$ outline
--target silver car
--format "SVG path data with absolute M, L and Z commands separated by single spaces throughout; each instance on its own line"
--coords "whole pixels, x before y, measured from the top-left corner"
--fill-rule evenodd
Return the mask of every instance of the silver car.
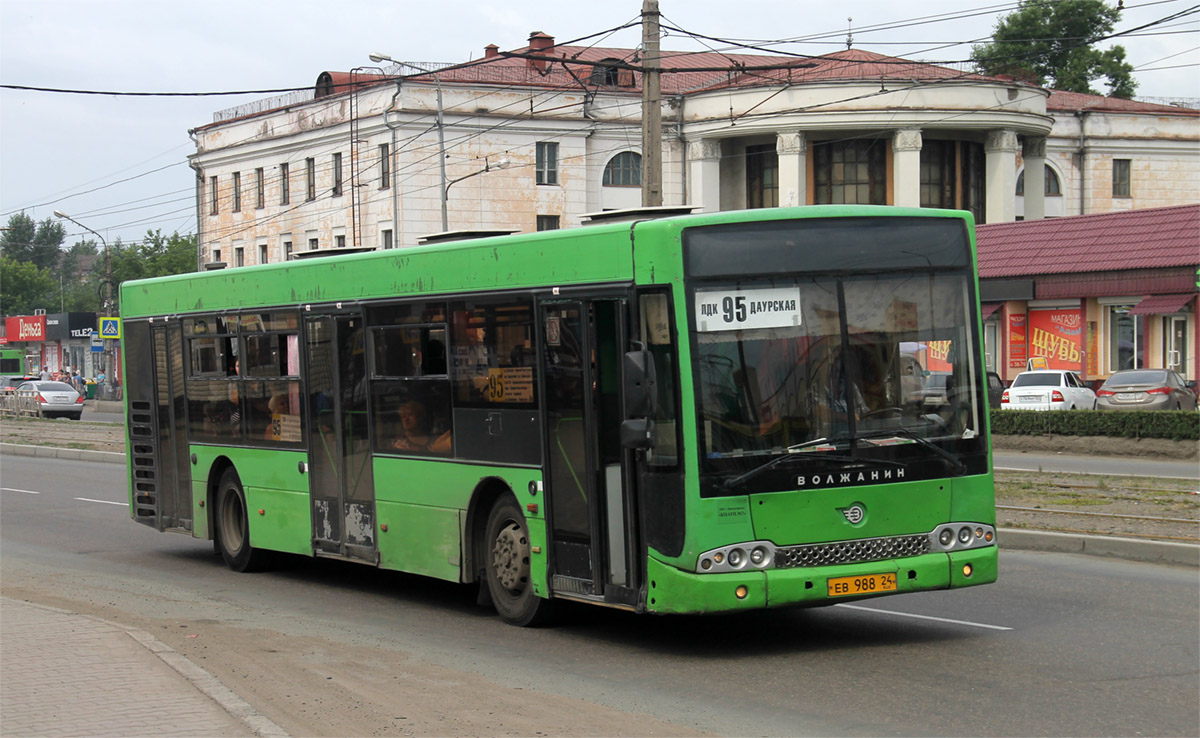
M 64 382 L 46 381 L 30 381 L 19 385 L 16 391 L 18 398 L 25 396 L 34 396 L 42 417 L 64 416 L 77 420 L 81 419 L 83 407 L 83 397 L 72 387 Z
M 1107 379 L 1097 392 L 1099 409 L 1118 410 L 1196 410 L 1198 399 L 1176 372 L 1164 369 L 1136 369 L 1116 372 Z

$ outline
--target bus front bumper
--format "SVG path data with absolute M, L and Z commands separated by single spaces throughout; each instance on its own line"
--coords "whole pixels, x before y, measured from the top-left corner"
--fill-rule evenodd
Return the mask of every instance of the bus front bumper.
M 998 549 L 994 546 L 947 553 L 940 552 L 892 560 L 851 564 L 714 574 L 699 574 L 681 570 L 652 558 L 648 560 L 645 610 L 649 612 L 691 614 L 728 612 L 774 607 L 827 605 L 894 594 L 974 586 L 994 582 L 998 573 Z M 894 573 L 894 590 L 860 594 L 831 595 L 830 579 L 867 576 Z

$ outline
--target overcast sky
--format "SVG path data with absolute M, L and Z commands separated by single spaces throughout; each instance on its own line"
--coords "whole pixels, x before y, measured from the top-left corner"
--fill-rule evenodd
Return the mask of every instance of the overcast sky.
M 480 57 L 488 43 L 506 50 L 525 45 L 531 31 L 543 31 L 562 43 L 637 21 L 642 0 L 612 0 L 606 3 L 536 0 L 466 0 L 414 1 L 209 0 L 201 4 L 167 0 L 0 0 L 0 84 L 122 92 L 211 92 L 312 86 L 320 72 L 369 65 L 368 54 L 377 51 L 405 61 L 461 62 Z M 60 209 L 109 239 L 140 240 L 148 230 L 195 232 L 193 175 L 185 159 L 194 149 L 187 129 L 211 122 L 213 112 L 271 95 L 216 97 L 122 97 L 0 90 L 0 220 L 21 209 L 39 221 Z M 916 4 L 879 0 L 721 0 L 659 0 L 665 22 L 698 34 L 743 40 L 818 39 L 776 47 L 791 52 L 822 54 L 844 48 L 847 26 L 851 24 L 855 48 L 930 61 L 967 60 L 971 43 L 988 38 L 999 16 L 1016 8 L 1017 2 L 925 0 Z M 1195 14 L 1121 40 L 1135 69 L 1139 97 L 1200 98 L 1200 14 Z M 1196 8 L 1196 0 L 1127 0 L 1118 32 Z M 587 43 L 631 48 L 640 42 L 640 29 L 633 28 Z M 665 51 L 704 48 L 673 32 L 661 41 Z M 68 244 L 89 235 L 68 223 Z

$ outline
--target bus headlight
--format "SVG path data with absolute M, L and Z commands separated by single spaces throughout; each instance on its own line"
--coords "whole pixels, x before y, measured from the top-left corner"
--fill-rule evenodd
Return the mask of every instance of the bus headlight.
M 995 530 L 993 526 L 976 523 L 956 522 L 940 525 L 928 534 L 930 549 L 934 551 L 945 551 L 978 548 L 994 545 L 995 541 Z
M 774 567 L 775 545 L 768 541 L 752 541 L 743 543 L 736 543 L 704 552 L 698 556 L 695 572 L 700 573 L 727 573 L 751 570 L 766 570 Z

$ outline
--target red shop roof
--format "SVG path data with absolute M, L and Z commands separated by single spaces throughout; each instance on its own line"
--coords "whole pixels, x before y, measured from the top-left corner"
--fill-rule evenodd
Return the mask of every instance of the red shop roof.
M 977 228 L 979 265 L 981 278 L 994 278 L 1187 266 L 1200 265 L 1200 204 L 982 225 Z

